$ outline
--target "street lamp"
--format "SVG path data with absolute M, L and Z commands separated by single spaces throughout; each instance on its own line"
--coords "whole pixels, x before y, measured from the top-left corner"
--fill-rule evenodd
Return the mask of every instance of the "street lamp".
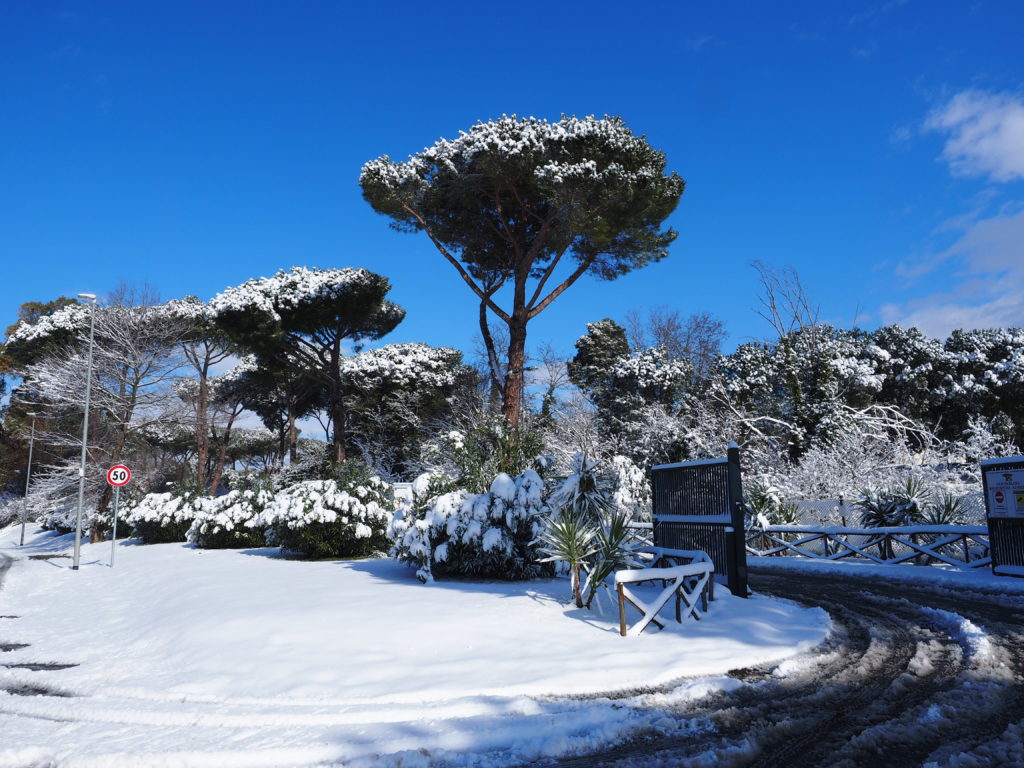
M 73 561 L 72 570 L 79 570 L 82 526 L 82 517 L 85 487 L 85 473 L 91 389 L 91 374 L 93 351 L 96 301 L 96 294 L 79 293 L 78 297 L 91 301 L 92 305 L 90 316 L 90 332 L 87 362 L 87 374 L 81 458 L 81 463 L 79 473 L 79 491 Z
M 28 500 L 30 479 L 31 475 L 34 440 L 35 422 L 37 413 L 33 412 L 29 412 L 25 414 L 32 417 L 30 436 L 30 447 L 28 459 L 28 465 L 26 477 L 25 495 L 21 518 L 21 529 L 19 547 L 24 545 Z

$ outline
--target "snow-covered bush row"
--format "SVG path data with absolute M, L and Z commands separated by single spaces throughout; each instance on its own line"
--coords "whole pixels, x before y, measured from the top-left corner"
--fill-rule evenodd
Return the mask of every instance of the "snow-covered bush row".
M 365 556 L 387 549 L 386 527 L 391 516 L 390 485 L 375 476 L 340 484 L 334 480 L 316 480 L 293 483 L 277 491 L 258 485 L 236 489 L 220 497 L 167 493 L 148 494 L 127 510 L 123 518 L 127 527 L 147 544 L 188 540 L 203 548 L 252 547 L 271 543 L 309 557 Z
M 143 540 L 145 544 L 178 542 L 185 539 L 186 534 L 195 518 L 197 512 L 194 496 L 180 496 L 170 492 L 146 494 L 133 506 L 127 508 L 122 518 L 127 527 L 133 529 L 133 535 Z
M 221 497 L 197 497 L 193 503 L 197 513 L 186 534 L 187 539 L 202 548 L 227 548 L 261 546 L 266 543 L 261 518 L 262 511 L 274 501 L 274 493 L 266 488 L 235 489 Z
M 254 523 L 269 529 L 268 539 L 283 549 L 315 558 L 368 556 L 387 549 L 386 527 L 391 517 L 389 498 L 391 494 L 390 485 L 377 477 L 372 477 L 362 483 L 355 483 L 343 488 L 334 480 L 313 480 L 296 483 L 279 491 L 263 512 L 257 516 Z
M 388 528 L 388 536 L 393 541 L 392 556 L 417 567 L 417 576 L 424 582 L 431 581 L 435 575 L 447 574 L 508 580 L 527 579 L 551 573 L 551 566 L 538 562 L 541 555 L 534 545 L 548 511 L 542 497 L 543 481 L 535 471 L 528 470 L 514 478 L 502 472 L 495 477 L 488 492 L 475 494 L 452 488 L 451 482 L 441 477 L 422 474 L 414 484 L 414 505 L 398 511 Z

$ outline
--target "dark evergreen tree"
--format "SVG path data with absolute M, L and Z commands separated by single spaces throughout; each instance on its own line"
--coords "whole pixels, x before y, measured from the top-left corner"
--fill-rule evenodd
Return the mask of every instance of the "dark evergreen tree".
M 476 125 L 453 140 L 442 140 L 404 162 L 393 162 L 387 155 L 366 164 L 359 179 L 365 199 L 400 231 L 423 231 L 485 306 L 509 327 L 509 340 L 502 410 L 508 425 L 518 429 L 522 412 L 527 325 L 585 273 L 608 280 L 665 257 L 676 232 L 661 228 L 678 203 L 685 184 L 677 174 L 665 174 L 665 156 L 632 132 L 619 117 L 564 117 L 556 123 L 512 116 Z M 495 294 L 506 286 L 511 292 L 511 306 L 499 307 Z M 562 261 L 571 262 L 564 277 L 554 275 Z
M 387 278 L 364 269 L 311 269 L 296 267 L 289 271 L 281 271 L 272 277 L 256 279 L 222 292 L 211 302 L 219 325 L 242 347 L 252 352 L 262 361 L 276 361 L 279 366 L 296 366 L 323 388 L 332 427 L 331 463 L 337 464 L 346 458 L 345 409 L 340 368 L 346 344 L 357 346 L 367 340 L 378 339 L 393 330 L 404 317 L 404 310 L 385 298 L 391 286 Z

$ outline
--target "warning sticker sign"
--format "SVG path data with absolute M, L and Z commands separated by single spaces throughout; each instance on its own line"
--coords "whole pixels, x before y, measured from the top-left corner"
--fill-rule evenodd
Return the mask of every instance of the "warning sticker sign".
M 988 491 L 988 512 L 990 517 L 1024 518 L 1024 470 L 989 470 L 985 474 Z

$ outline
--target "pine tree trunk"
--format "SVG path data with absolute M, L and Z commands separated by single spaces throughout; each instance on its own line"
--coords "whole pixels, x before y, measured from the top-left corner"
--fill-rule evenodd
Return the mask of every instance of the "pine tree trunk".
M 345 444 L 346 440 L 345 419 L 346 415 L 342 396 L 341 383 L 339 376 L 341 353 L 341 341 L 340 336 L 335 342 L 331 351 L 331 365 L 330 369 L 333 375 L 330 385 L 330 413 L 332 424 L 332 445 L 329 457 L 332 465 L 339 466 L 346 460 Z
M 511 429 L 516 430 L 520 428 L 524 390 L 525 347 L 527 331 L 525 311 L 515 313 L 509 326 L 508 367 L 506 377 L 502 412 L 506 422 Z
M 294 465 L 297 458 L 297 438 L 296 417 L 294 409 L 289 409 L 288 418 L 288 444 L 289 464 Z
M 226 460 L 226 454 L 228 447 L 233 424 L 238 414 L 234 411 L 232 411 L 224 428 L 221 441 L 218 447 L 217 459 L 210 486 L 210 491 L 211 495 L 216 495 L 220 485 Z
M 343 464 L 346 459 L 345 443 L 346 441 L 345 420 L 346 414 L 340 396 L 332 403 L 331 411 L 332 429 L 332 446 L 330 455 L 331 463 L 337 466 Z
M 198 400 L 196 404 L 196 434 L 197 456 L 197 470 L 196 486 L 199 493 L 206 493 L 207 466 L 209 451 L 209 431 L 207 421 L 207 414 L 209 402 L 209 396 L 208 379 L 206 370 L 200 370 Z

